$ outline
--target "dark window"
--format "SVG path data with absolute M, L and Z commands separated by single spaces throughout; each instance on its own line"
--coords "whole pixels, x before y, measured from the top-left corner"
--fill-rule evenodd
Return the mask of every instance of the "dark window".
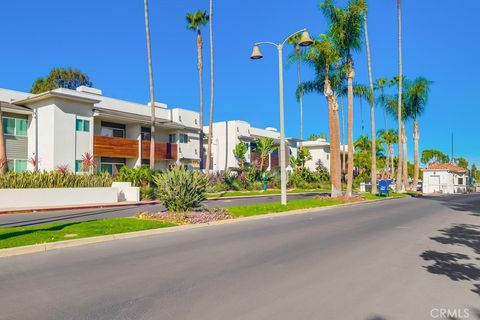
M 151 139 L 151 129 L 149 128 L 142 127 L 141 130 L 141 139 L 143 140 L 150 141 Z

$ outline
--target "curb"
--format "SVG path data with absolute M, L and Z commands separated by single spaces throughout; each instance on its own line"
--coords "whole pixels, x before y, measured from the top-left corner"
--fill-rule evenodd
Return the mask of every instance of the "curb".
M 29 208 L 23 209 L 0 210 L 0 215 L 5 214 L 25 214 L 37 212 L 59 211 L 70 210 L 78 210 L 100 208 L 108 208 L 136 206 L 151 205 L 159 204 L 159 201 L 146 201 L 144 202 L 123 203 L 105 204 L 96 204 L 81 206 L 73 206 L 59 207 L 47 208 L 27 209 Z
M 78 239 L 53 242 L 2 249 L 0 249 L 0 258 L 5 257 L 23 255 L 27 254 L 45 252 L 59 249 L 68 248 L 98 243 L 149 236 L 151 236 L 187 230 L 210 227 L 240 222 L 244 222 L 290 216 L 329 210 L 341 207 L 345 207 L 368 204 L 378 202 L 395 200 L 408 198 L 410 197 L 402 197 L 398 198 L 392 198 L 368 200 L 357 202 L 347 203 L 329 206 L 303 209 L 259 215 L 247 217 L 241 217 L 233 219 L 218 221 L 202 224 L 182 225 L 178 226 L 154 229 L 131 232 Z

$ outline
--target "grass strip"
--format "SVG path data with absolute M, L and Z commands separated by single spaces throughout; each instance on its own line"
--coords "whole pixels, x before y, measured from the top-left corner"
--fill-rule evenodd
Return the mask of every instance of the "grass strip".
M 115 234 L 174 226 L 174 224 L 159 221 L 149 220 L 142 220 L 134 218 L 110 218 L 108 219 L 103 219 L 80 222 L 56 223 L 46 224 L 37 226 L 19 227 L 0 227 L 0 249 L 51 242 Z
M 293 200 L 288 202 L 285 206 L 278 203 L 274 203 L 256 204 L 241 206 L 236 206 L 227 208 L 234 216 L 239 217 L 245 217 L 258 215 L 302 209 L 321 207 L 336 205 L 344 203 L 343 201 L 334 199 L 329 199 L 320 198 L 316 199 L 309 199 Z
M 400 193 L 390 192 L 388 197 L 383 195 L 374 194 L 368 193 L 360 195 L 360 197 L 366 200 L 373 200 L 391 198 L 403 198 L 409 196 L 408 194 L 404 193 Z
M 282 192 L 278 189 L 270 189 L 272 190 L 260 191 L 229 191 L 214 193 L 208 193 L 205 198 L 221 198 L 226 197 L 247 196 L 270 195 L 278 195 Z M 331 191 L 328 189 L 294 189 L 286 191 L 288 194 L 311 193 L 328 193 Z

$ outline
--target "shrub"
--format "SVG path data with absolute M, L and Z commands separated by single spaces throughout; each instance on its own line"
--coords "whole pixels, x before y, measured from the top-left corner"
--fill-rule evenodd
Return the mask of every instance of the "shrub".
M 204 174 L 198 171 L 191 171 L 182 166 L 175 167 L 168 171 L 159 174 L 153 177 L 154 182 L 157 187 L 157 194 L 158 198 L 167 209 L 168 211 L 175 212 L 184 212 L 189 211 L 200 206 L 205 197 L 208 179 Z
M 112 183 L 112 177 L 107 173 L 87 175 L 77 175 L 73 173 L 67 173 L 52 171 L 38 171 L 34 172 L 22 172 L 24 173 L 8 172 L 0 176 L 0 189 L 29 188 L 70 188 L 93 187 L 111 187 Z
M 132 186 L 145 187 L 150 186 L 154 173 L 148 166 L 144 166 L 132 168 L 127 166 L 122 166 L 119 173 L 118 177 L 119 181 L 130 182 L 132 183 Z

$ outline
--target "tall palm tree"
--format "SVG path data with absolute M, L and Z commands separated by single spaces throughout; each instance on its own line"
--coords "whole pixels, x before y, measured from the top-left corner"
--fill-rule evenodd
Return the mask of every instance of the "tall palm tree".
M 404 132 L 402 117 L 402 100 L 403 78 L 402 46 L 402 30 L 401 7 L 401 0 L 397 0 L 397 9 L 398 31 L 398 65 L 399 69 L 398 80 L 399 81 L 398 86 L 397 114 L 398 126 L 398 141 L 399 139 L 398 148 L 398 163 L 396 185 L 396 192 L 405 192 L 405 186 L 402 182 L 402 177 L 404 177 L 403 171 L 407 171 L 407 167 L 402 169 L 404 163 L 403 158 L 407 159 L 406 158 L 406 154 L 403 154 L 404 151 L 402 147 L 402 132 Z
M 200 135 L 200 168 L 203 169 L 203 154 L 204 156 L 203 147 L 203 54 L 202 49 L 203 45 L 203 41 L 201 33 L 201 27 L 206 25 L 209 20 L 208 14 L 204 11 L 197 10 L 195 13 L 190 13 L 186 15 L 187 25 L 187 29 L 191 30 L 196 31 L 197 35 L 196 43 L 197 47 L 197 66 L 199 78 L 199 113 Z
M 295 54 L 295 59 L 297 63 L 297 77 L 298 85 L 300 88 L 301 80 L 301 48 L 299 44 L 301 38 L 301 34 L 298 33 L 293 36 L 286 41 L 294 46 Z M 300 117 L 300 140 L 299 147 L 302 148 L 303 142 L 303 93 L 300 89 L 299 93 L 297 97 L 299 105 Z
M 149 19 L 148 4 L 148 0 L 144 0 L 144 9 L 145 19 L 146 37 L 147 47 L 148 63 L 149 81 L 150 99 L 151 117 L 150 124 L 151 130 L 150 153 L 150 169 L 154 171 L 155 159 L 155 103 L 154 90 L 153 69 L 152 64 L 151 45 L 150 36 Z
M 388 130 L 383 129 L 379 130 L 377 134 L 382 143 L 386 145 L 387 152 L 386 157 L 387 157 L 386 161 L 387 175 L 388 179 L 393 177 L 395 168 L 394 167 L 394 147 L 393 147 L 398 141 L 398 135 L 396 130 L 392 129 Z
M 345 69 L 345 74 L 347 79 L 348 91 L 348 156 L 347 189 L 346 196 L 352 196 L 353 180 L 354 151 L 353 136 L 353 82 L 355 75 L 354 62 L 352 52 L 361 49 L 362 45 L 362 33 L 363 17 L 366 11 L 366 4 L 365 0 L 349 0 L 348 5 L 343 9 L 335 6 L 334 0 L 325 0 L 319 5 L 330 24 L 330 31 L 333 37 L 335 44 L 344 57 Z
M 315 80 L 303 82 L 298 89 L 305 93 L 312 93 L 314 92 L 324 94 L 327 102 L 329 121 L 330 149 L 331 156 L 330 161 L 331 197 L 335 198 L 342 195 L 341 180 L 340 138 L 340 130 L 338 109 L 338 94 L 341 89 L 342 77 L 338 62 L 342 58 L 335 45 L 331 35 L 322 35 L 321 39 L 315 42 L 308 50 L 304 57 L 305 62 L 314 68 L 315 72 Z
M 6 145 L 5 141 L 3 123 L 3 115 L 1 103 L 0 101 L 0 174 L 2 174 L 6 173 L 8 168 L 7 165 Z
M 384 114 L 384 130 L 388 130 L 387 109 L 386 105 L 385 104 L 385 96 L 386 98 L 385 92 L 385 88 L 389 86 L 392 83 L 386 78 L 381 78 L 377 79 L 374 85 L 374 90 L 380 90 L 380 96 L 378 99 L 378 104 L 382 107 Z
M 367 60 L 369 80 L 369 86 L 371 95 L 369 100 L 370 108 L 371 135 L 372 143 L 371 166 L 371 192 L 376 195 L 377 191 L 377 174 L 376 151 L 376 141 L 375 118 L 374 90 L 372 73 L 371 56 L 369 38 L 368 34 L 367 11 L 365 11 L 364 18 L 364 27 L 365 39 L 367 55 Z
M 211 155 L 212 138 L 213 130 L 213 122 L 214 100 L 214 58 L 213 35 L 213 0 L 210 0 L 209 5 L 209 16 L 210 52 L 210 83 L 211 87 L 210 98 L 209 124 L 208 138 L 207 147 L 206 172 L 208 174 L 210 169 Z
M 415 188 L 418 183 L 419 165 L 419 149 L 418 145 L 420 136 L 419 135 L 419 131 L 418 118 L 425 110 L 428 101 L 428 97 L 430 89 L 432 82 L 428 80 L 424 77 L 418 77 L 410 84 L 406 93 L 406 106 L 408 115 L 413 119 L 413 128 L 414 150 L 414 170 L 413 185 Z

